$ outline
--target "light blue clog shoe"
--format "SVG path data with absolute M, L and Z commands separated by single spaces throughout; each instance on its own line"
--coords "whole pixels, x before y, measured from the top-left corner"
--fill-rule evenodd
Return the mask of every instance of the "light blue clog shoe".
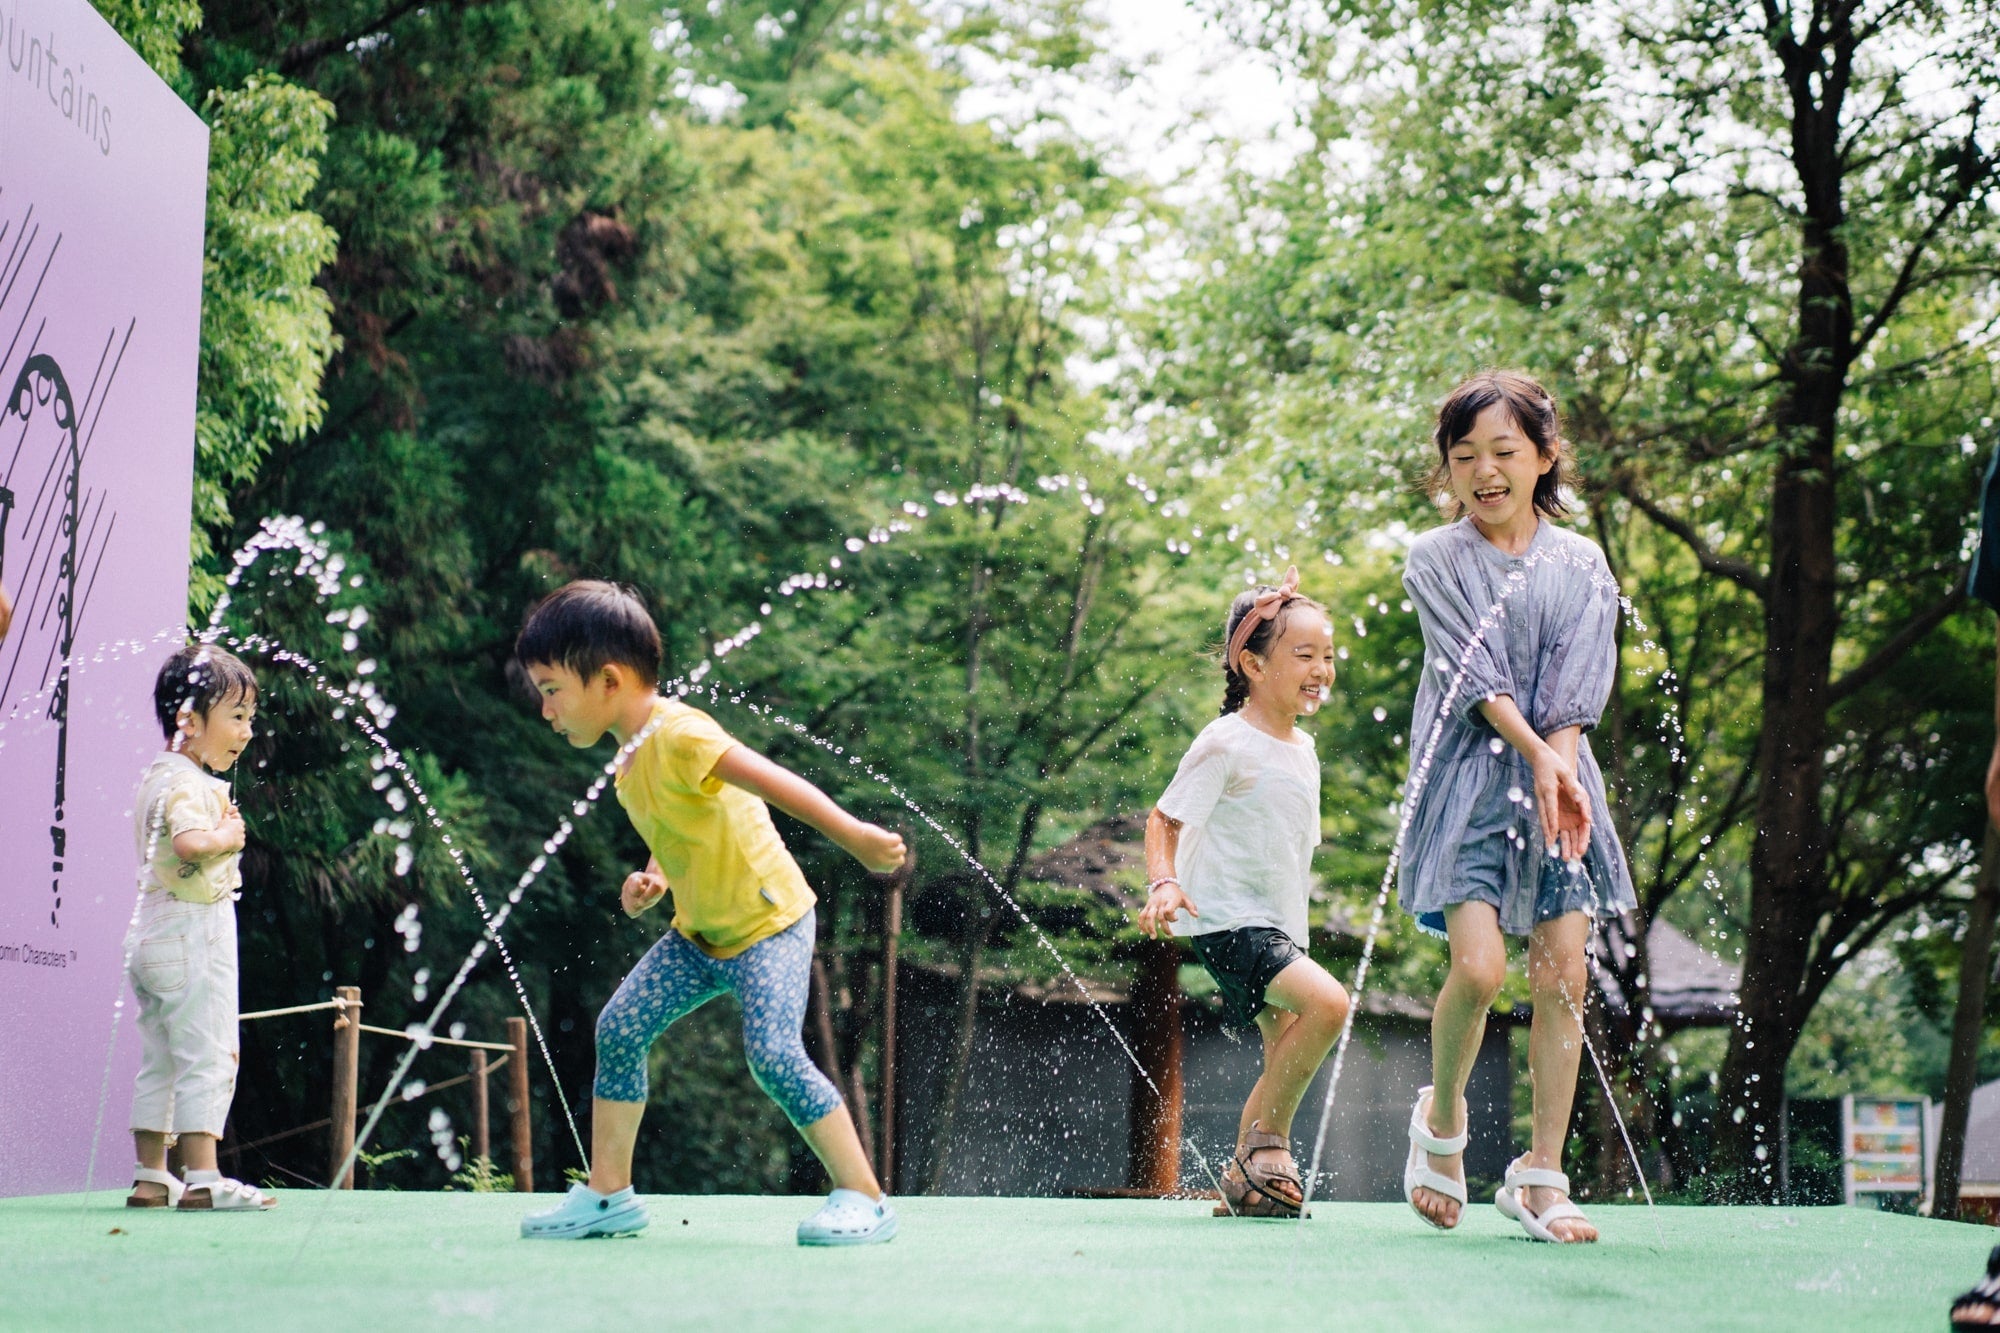
M 629 1186 L 610 1195 L 602 1195 L 579 1183 L 573 1185 L 559 1206 L 523 1217 L 520 1225 L 521 1237 L 531 1239 L 578 1239 L 635 1235 L 649 1224 L 647 1208 Z
M 897 1215 L 887 1199 L 876 1200 L 861 1192 L 842 1188 L 833 1191 L 818 1211 L 798 1225 L 797 1240 L 801 1246 L 843 1246 L 882 1243 L 891 1240 L 897 1233 Z

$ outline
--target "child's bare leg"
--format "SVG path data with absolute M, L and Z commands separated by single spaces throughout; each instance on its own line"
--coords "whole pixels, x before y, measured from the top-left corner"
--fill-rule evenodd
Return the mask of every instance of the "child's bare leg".
M 645 1107 L 645 1102 L 625 1102 L 593 1097 L 591 1136 L 592 1143 L 591 1166 L 588 1187 L 599 1194 L 610 1195 L 632 1184 L 632 1162 L 637 1135 Z
M 1255 1021 L 1260 1033 L 1263 1055 L 1263 1066 L 1258 1079 L 1245 1102 L 1239 1117 L 1239 1145 L 1258 1120 L 1270 1114 L 1270 1107 L 1276 1095 L 1272 1087 L 1275 1081 L 1272 1071 L 1275 1065 L 1277 1044 L 1296 1019 L 1295 1014 L 1268 1007 L 1257 1015 Z M 1272 1132 L 1282 1132 L 1272 1128 L 1267 1119 L 1263 1127 Z
M 836 1107 L 818 1120 L 800 1128 L 799 1132 L 826 1169 L 836 1188 L 858 1191 L 873 1199 L 880 1199 L 884 1193 L 862 1146 L 845 1104 Z
M 1463 1094 L 1483 1039 L 1488 1012 L 1505 979 L 1506 951 L 1495 907 L 1475 900 L 1446 909 L 1451 966 L 1434 1008 L 1432 1026 L 1434 1092 L 1427 1123 L 1431 1133 L 1450 1138 L 1464 1131 Z M 1460 1203 L 1421 1186 L 1414 1193 L 1414 1204 L 1426 1218 L 1445 1229 L 1455 1225 L 1460 1214 Z M 1463 1180 L 1462 1154 L 1427 1154 L 1430 1168 L 1453 1179 Z
M 217 1155 L 217 1136 L 203 1133 L 187 1132 L 178 1135 L 178 1145 L 183 1165 L 188 1172 L 218 1170 Z
M 1529 1057 L 1533 1096 L 1533 1131 L 1527 1165 L 1560 1171 L 1582 1053 L 1581 1015 L 1585 999 L 1589 916 L 1577 911 L 1537 925 L 1529 939 L 1529 977 L 1533 1005 Z M 1587 1221 L 1569 1217 L 1550 1224 L 1549 1231 L 1565 1242 L 1596 1240 L 1599 1233 Z M 1559 1191 L 1535 1186 L 1527 1191 L 1526 1207 L 1537 1216 L 1563 1198 Z
M 146 1130 L 134 1130 L 135 1159 L 140 1166 L 157 1171 L 167 1169 L 168 1136 L 165 1132 Z M 150 1182 L 136 1182 L 131 1197 L 142 1199 L 164 1199 L 169 1196 L 166 1186 Z
M 1299 958 L 1286 967 L 1266 988 L 1267 1007 L 1256 1019 L 1264 1039 L 1265 1067 L 1246 1102 L 1239 1124 L 1239 1144 L 1254 1125 L 1270 1133 L 1288 1136 L 1303 1095 L 1336 1041 L 1346 1018 L 1350 1000 L 1341 984 L 1310 958 Z M 1285 1148 L 1254 1149 L 1250 1160 L 1267 1160 L 1274 1165 L 1287 1159 Z

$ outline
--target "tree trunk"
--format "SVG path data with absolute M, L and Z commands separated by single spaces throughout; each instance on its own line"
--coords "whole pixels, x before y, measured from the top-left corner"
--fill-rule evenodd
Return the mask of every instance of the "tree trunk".
M 1766 602 L 1766 645 L 1758 767 L 1760 778 L 1740 1014 L 1722 1068 L 1714 1168 L 1730 1197 L 1776 1203 L 1781 1104 L 1786 1066 L 1807 1017 L 1802 1003 L 1815 927 L 1831 898 L 1821 797 L 1827 724 L 1827 691 L 1835 630 L 1832 417 L 1839 395 L 1809 392 L 1808 382 L 1793 397 L 1826 408 L 1822 421 L 1793 425 L 1811 431 L 1810 442 L 1782 462 L 1772 502 L 1770 593 Z
M 1135 1052 L 1140 1063 L 1131 1076 L 1127 1184 L 1130 1189 L 1159 1194 L 1171 1193 L 1178 1185 L 1183 1094 L 1183 1038 L 1178 977 L 1181 956 L 1177 945 L 1169 940 L 1149 940 L 1140 945 L 1130 1002 Z
M 1765 599 L 1765 640 L 1755 839 L 1741 1011 L 1721 1073 L 1715 1161 L 1723 1187 L 1737 1197 L 1776 1202 L 1785 1068 L 1807 1017 L 1805 999 L 1814 930 L 1832 900 L 1822 798 L 1832 656 L 1839 622 L 1836 583 L 1836 434 L 1854 336 L 1848 254 L 1842 236 L 1841 106 L 1851 42 L 1843 48 L 1822 32 L 1802 48 L 1785 28 L 1770 34 L 1790 87 L 1793 158 L 1804 195 L 1795 334 L 1780 371 L 1785 387 L 1772 414 L 1781 455 L 1774 481 L 1769 522 L 1770 566 Z M 1839 61 L 1828 71 L 1820 41 L 1828 41 Z
M 1932 1216 L 1957 1221 L 1966 1131 L 1976 1074 L 1991 973 L 1996 914 L 2000 907 L 2000 831 L 1989 823 L 1986 830 L 1980 870 L 1961 956 L 1959 987 L 1937 1150 Z

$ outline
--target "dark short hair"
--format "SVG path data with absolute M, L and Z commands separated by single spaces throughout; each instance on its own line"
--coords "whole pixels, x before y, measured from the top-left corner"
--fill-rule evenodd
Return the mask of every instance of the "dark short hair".
M 1504 405 L 1521 431 L 1528 437 L 1542 457 L 1553 460 L 1554 465 L 1537 480 L 1532 497 L 1533 508 L 1546 515 L 1559 518 L 1570 511 L 1561 491 L 1575 487 L 1571 450 L 1563 436 L 1557 406 L 1551 394 L 1529 374 L 1509 370 L 1485 370 L 1466 379 L 1448 395 L 1438 410 L 1433 438 L 1438 458 L 1422 482 L 1425 493 L 1455 518 L 1462 516 L 1463 508 L 1451 494 L 1450 449 L 1470 432 L 1480 413 L 1495 404 Z
M 213 708 L 238 699 L 255 700 L 259 689 L 252 669 L 234 654 L 206 642 L 195 639 L 174 653 L 161 667 L 154 686 L 154 710 L 166 738 L 171 741 L 178 731 L 178 722 L 183 709 L 204 717 Z
M 565 585 L 532 607 L 515 644 L 515 656 L 525 666 L 558 666 L 574 672 L 579 678 L 588 680 L 610 663 L 629 667 L 649 682 L 657 682 L 663 653 L 659 632 L 637 591 L 625 586 L 599 580 L 577 580 Z

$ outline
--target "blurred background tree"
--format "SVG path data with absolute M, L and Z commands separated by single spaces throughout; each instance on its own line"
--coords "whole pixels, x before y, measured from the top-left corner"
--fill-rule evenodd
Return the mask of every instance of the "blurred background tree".
M 1631 598 L 1623 673 L 1599 737 L 1642 908 L 1745 967 L 1743 1024 L 1725 1040 L 1648 1025 L 1646 952 L 1603 957 L 1636 1017 L 1602 1032 L 1625 1114 L 1677 1181 L 1707 1170 L 1717 1196 L 1771 1198 L 1781 1089 L 1935 1087 L 1977 834 L 1990 655 L 1984 618 L 1954 614 L 1978 468 L 1995 424 L 1994 6 L 1622 5 L 1196 0 L 1224 37 L 1292 75 L 1311 146 L 1283 172 L 1235 171 L 1177 206 L 1080 130 L 1047 88 L 1120 85 L 1126 74 L 1082 0 L 976 4 L 580 6 L 549 0 L 137 6 L 100 6 L 213 126 L 193 609 L 206 611 L 232 550 L 271 512 L 318 520 L 359 585 L 324 603 L 282 563 L 259 567 L 232 617 L 373 686 L 468 866 L 495 890 L 529 864 L 597 767 L 544 728 L 507 668 L 512 633 L 532 599 L 577 575 L 631 581 L 656 611 L 675 677 L 771 608 L 760 635 L 716 661 L 704 707 L 865 814 L 912 823 L 921 855 L 905 949 L 956 978 L 958 1033 L 945 1082 L 960 1088 L 981 986 L 1050 973 L 1055 964 L 948 836 L 1012 894 L 1028 858 L 1104 815 L 1144 808 L 1215 703 L 1209 650 L 1229 594 L 1296 561 L 1335 611 L 1344 657 L 1336 702 L 1313 723 L 1327 768 L 1327 960 L 1352 966 L 1393 838 L 1418 633 L 1398 583 L 1403 543 L 1436 517 L 1408 482 L 1426 463 L 1429 410 L 1459 376 L 1486 363 L 1529 367 L 1565 402 L 1585 474 L 1584 518 Z M 268 725 L 241 793 L 253 836 L 245 916 L 246 1000 L 297 1003 L 358 981 L 391 1027 L 483 929 L 437 831 L 402 809 L 335 701 L 266 666 Z M 580 820 L 507 933 L 569 1099 L 588 1096 L 594 1012 L 664 923 L 620 917 L 614 887 L 643 851 L 613 811 Z M 732 1063 L 728 1014 L 708 1012 L 663 1043 L 642 1187 L 761 1189 L 807 1183 L 783 1120 Z M 881 890 L 807 830 L 785 829 L 818 886 L 841 1064 L 865 1071 Z M 319 1116 L 328 1080 L 318 1043 L 252 1025 L 236 1131 L 251 1139 Z M 1117 924 L 1030 905 L 1067 957 L 1098 977 L 1122 973 Z M 1435 985 L 1441 956 L 1390 910 L 1377 980 L 1419 994 Z M 519 1007 L 513 981 L 484 967 L 453 1014 L 483 1036 Z M 969 116 L 963 96 L 980 82 L 1027 90 L 1016 112 Z M 938 819 L 937 834 L 850 758 L 864 758 Z M 421 1108 L 392 1115 L 384 1143 L 424 1144 Z M 570 1165 L 567 1129 L 543 1115 L 538 1154 Z M 389 1183 L 442 1177 L 424 1156 L 382 1165 Z M 394 1048 L 371 1041 L 363 1087 L 380 1088 Z M 396 932 L 415 902 L 425 931 L 416 952 Z M 948 1135 L 955 1092 L 925 1133 Z M 784 590 L 795 571 L 838 586 Z

